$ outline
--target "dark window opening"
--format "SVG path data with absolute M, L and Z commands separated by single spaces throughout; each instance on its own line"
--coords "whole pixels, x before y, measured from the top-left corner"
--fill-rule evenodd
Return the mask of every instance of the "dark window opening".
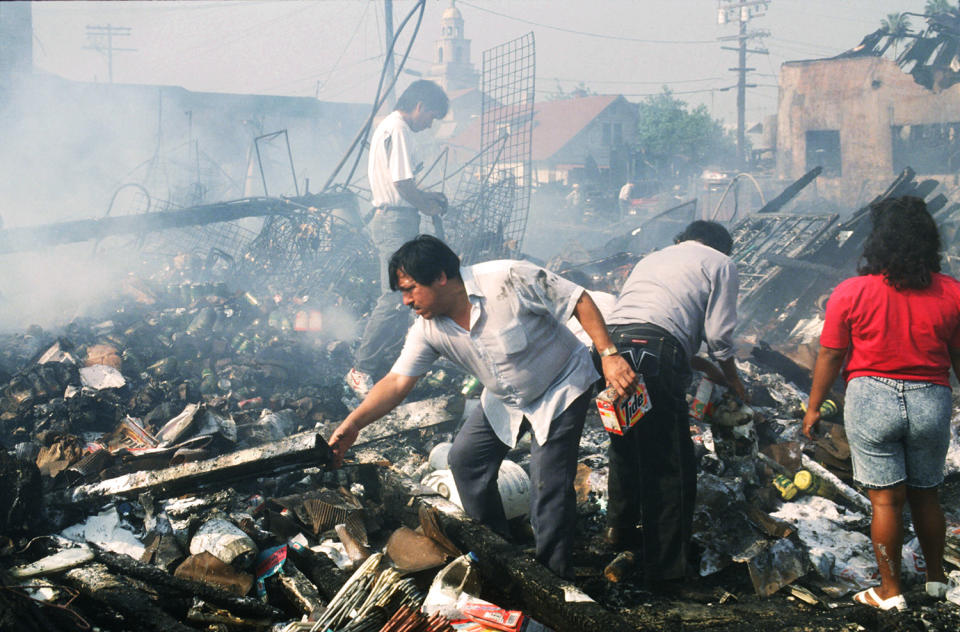
M 918 174 L 943 174 L 956 173 L 960 168 L 960 121 L 940 124 L 891 126 L 892 144 L 892 165 L 894 173 L 898 173 L 909 166 Z
M 840 139 L 838 130 L 812 130 L 806 132 L 806 170 L 808 171 L 818 166 L 823 167 L 823 177 L 838 177 L 842 176 Z

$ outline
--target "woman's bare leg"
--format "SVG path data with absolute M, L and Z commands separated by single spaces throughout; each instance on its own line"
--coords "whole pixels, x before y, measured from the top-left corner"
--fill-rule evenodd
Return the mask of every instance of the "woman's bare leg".
M 937 488 L 922 489 L 907 487 L 906 496 L 910 506 L 913 525 L 925 560 L 927 581 L 947 583 L 942 563 L 945 545 L 945 532 L 946 528 L 945 519 L 939 499 Z
M 881 584 L 875 591 L 883 600 L 901 594 L 900 577 L 903 537 L 903 522 L 902 513 L 906 498 L 906 486 L 901 484 L 895 487 L 881 490 L 868 490 L 873 510 L 873 516 L 871 526 L 871 537 L 881 580 Z

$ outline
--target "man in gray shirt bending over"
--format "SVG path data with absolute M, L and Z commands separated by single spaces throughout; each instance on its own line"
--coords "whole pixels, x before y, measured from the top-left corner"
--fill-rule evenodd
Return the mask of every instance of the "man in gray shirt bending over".
M 445 244 L 431 235 L 421 235 L 401 246 L 389 261 L 390 288 L 401 291 L 403 300 L 418 316 L 406 336 L 402 352 L 390 372 L 375 385 L 357 409 L 348 415 L 328 440 L 338 464 L 361 430 L 398 405 L 441 354 L 473 375 L 484 385 L 480 405 L 458 431 L 447 459 L 465 512 L 505 536 L 509 531 L 496 481 L 502 460 L 524 432 L 531 431 L 531 519 L 536 539 L 536 559 L 559 576 L 571 576 L 570 560 L 577 514 L 574 483 L 577 467 L 578 446 L 593 383 L 599 378 L 586 348 L 564 324 L 574 315 L 601 353 L 604 378 L 622 394 L 636 383 L 636 376 L 611 343 L 600 312 L 584 288 L 525 261 L 499 260 L 461 267 L 458 256 Z
M 693 443 L 689 431 L 686 391 L 691 381 L 691 361 L 707 363 L 694 357 L 705 339 L 710 356 L 717 360 L 729 387 L 742 398 L 746 396 L 734 362 L 733 333 L 737 318 L 738 275 L 736 265 L 729 256 L 733 241 L 725 228 L 716 222 L 694 221 L 676 239 L 676 244 L 650 254 L 639 261 L 625 282 L 608 322 L 613 341 L 648 386 L 652 409 L 623 436 L 610 435 L 607 540 L 617 548 L 642 547 L 644 580 L 651 587 L 662 580 L 683 579 L 687 572 L 697 478 Z M 642 533 L 638 535 L 637 526 L 642 520 Z

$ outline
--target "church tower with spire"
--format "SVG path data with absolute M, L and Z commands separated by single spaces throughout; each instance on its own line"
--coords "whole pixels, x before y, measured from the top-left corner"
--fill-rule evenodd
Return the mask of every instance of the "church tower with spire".
M 470 40 L 464 38 L 464 22 L 461 14 L 455 5 L 455 0 L 450 0 L 450 6 L 444 11 L 441 21 L 441 37 L 437 40 L 435 62 L 431 69 L 431 78 L 443 87 L 447 93 L 463 90 L 478 88 L 478 74 L 470 60 Z

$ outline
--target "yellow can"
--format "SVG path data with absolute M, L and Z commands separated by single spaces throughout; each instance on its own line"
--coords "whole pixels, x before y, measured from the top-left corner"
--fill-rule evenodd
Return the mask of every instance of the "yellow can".
M 780 492 L 781 497 L 785 500 L 791 500 L 799 493 L 799 489 L 790 478 L 784 475 L 777 475 L 772 482 L 773 486 Z

